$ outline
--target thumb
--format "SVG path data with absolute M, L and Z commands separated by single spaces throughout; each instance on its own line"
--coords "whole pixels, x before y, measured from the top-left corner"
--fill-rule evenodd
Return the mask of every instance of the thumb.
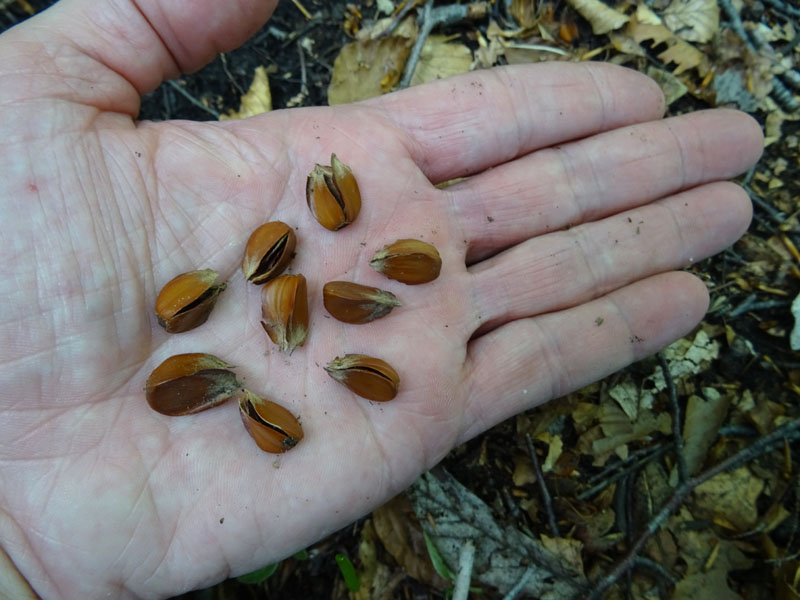
M 190 2 L 172 2 L 165 0 L 65 0 L 0 36 L 0 102 L 15 102 L 48 97 L 90 105 L 102 110 L 137 115 L 140 96 L 156 88 L 161 82 L 178 74 L 200 68 L 218 53 L 238 47 L 268 19 L 278 0 L 241 0 L 234 2 L 220 2 L 216 0 L 197 0 Z

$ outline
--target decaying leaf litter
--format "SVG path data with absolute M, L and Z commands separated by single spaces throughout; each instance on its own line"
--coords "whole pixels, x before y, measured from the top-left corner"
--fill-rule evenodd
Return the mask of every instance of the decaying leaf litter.
M 768 144 L 762 161 L 741 180 L 756 206 L 752 229 L 733 248 L 692 268 L 708 285 L 713 303 L 701 327 L 659 354 L 555 402 L 521 415 L 457 449 L 407 492 L 359 523 L 316 544 L 303 555 L 281 562 L 261 584 L 226 582 L 211 590 L 218 597 L 334 597 L 338 598 L 443 597 L 468 564 L 472 593 L 483 597 L 798 598 L 800 489 L 797 462 L 800 327 L 795 329 L 795 314 L 800 318 L 800 246 L 797 119 L 800 114 L 800 8 L 782 0 L 672 0 L 610 3 L 598 0 L 478 2 L 468 4 L 283 0 L 271 21 L 243 49 L 221 56 L 201 72 L 170 82 L 143 100 L 142 118 L 241 118 L 277 108 L 353 101 L 474 69 L 547 60 L 613 62 L 643 71 L 662 85 L 673 115 L 710 106 L 734 106 L 754 115 L 764 126 Z M 6 28 L 50 3 L 7 0 L 0 3 L 0 27 Z M 358 591 L 349 591 L 333 558 L 343 553 L 356 569 Z

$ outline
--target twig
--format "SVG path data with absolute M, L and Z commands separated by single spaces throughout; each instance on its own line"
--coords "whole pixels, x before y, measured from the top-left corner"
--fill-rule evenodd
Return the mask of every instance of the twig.
M 664 567 L 660 564 L 645 557 L 636 557 L 634 565 L 646 568 L 656 574 L 663 579 L 674 585 L 678 582 L 678 579 Z
M 541 468 L 530 434 L 526 432 L 526 443 L 536 475 L 540 491 L 547 516 L 550 529 L 555 537 L 561 537 L 555 516 L 552 504 L 552 500 L 543 475 Z
M 207 106 L 190 94 L 173 80 L 168 80 L 167 83 L 188 100 L 192 104 L 215 117 L 218 121 L 221 115 L 211 107 Z
M 378 39 L 391 35 L 408 14 L 416 5 L 416 0 L 407 0 L 398 13 L 397 13 L 388 27 L 378 35 L 375 37 Z
M 682 503 L 688 495 L 698 486 L 719 474 L 737 467 L 751 460 L 772 449 L 774 445 L 785 440 L 793 440 L 800 437 L 800 418 L 778 428 L 770 434 L 765 436 L 699 475 L 690 479 L 676 489 L 673 495 L 662 508 L 650 521 L 646 529 L 640 536 L 623 559 L 606 576 L 595 582 L 592 592 L 585 598 L 589 600 L 599 600 L 607 589 L 632 569 L 639 553 L 647 541 L 663 524 L 667 519 Z
M 743 188 L 748 194 L 753 202 L 765 211 L 774 222 L 779 225 L 783 223 L 786 219 L 786 215 L 764 200 L 757 194 L 754 191 L 749 185 L 743 183 Z
M 673 448 L 673 444 L 671 443 L 654 449 L 646 448 L 635 452 L 636 455 L 645 455 L 644 457 L 632 464 L 630 460 L 634 453 L 623 461 L 614 465 L 614 469 L 609 468 L 605 470 L 595 478 L 603 475 L 615 469 L 621 469 L 617 473 L 582 492 L 578 495 L 578 499 L 585 500 L 598 493 L 610 485 L 639 470 L 651 461 L 661 457 Z M 630 466 L 624 466 L 630 464 Z
M 313 17 L 310 13 L 302 4 L 299 0 L 291 0 L 296 7 L 303 15 L 308 21 L 312 21 Z
M 297 47 L 299 58 L 301 74 L 301 94 L 306 97 L 307 97 L 309 93 L 307 83 L 307 73 L 305 57 L 304 50 L 302 45 L 302 41 L 298 40 Z
M 428 0 L 421 12 L 420 19 L 420 27 L 418 35 L 407 62 L 399 88 L 403 89 L 409 86 L 415 70 L 420 58 L 423 47 L 432 30 L 437 26 L 453 24 L 468 18 L 481 18 L 488 13 L 487 2 L 478 2 L 467 5 L 450 5 L 433 8 L 433 0 Z
M 668 394 L 673 420 L 672 430 L 676 456 L 679 480 L 681 484 L 685 483 L 689 477 L 685 456 L 683 452 L 682 421 L 682 417 L 676 387 L 670 371 L 668 363 L 662 351 L 658 352 L 657 357 L 662 371 Z
M 459 555 L 459 565 L 453 592 L 452 600 L 467 600 L 469 591 L 474 560 L 475 552 L 475 547 L 473 541 L 469 540 L 462 545 Z
M 763 0 L 765 4 L 767 4 L 780 11 L 782 11 L 789 15 L 796 17 L 800 17 L 800 9 L 794 7 L 780 0 Z
M 752 41 L 745 30 L 740 16 L 732 4 L 731 0 L 718 0 L 718 4 L 727 18 L 732 30 L 742 39 L 749 50 L 756 53 L 756 49 Z
M 529 565 L 519 580 L 503 598 L 503 600 L 514 600 L 518 594 L 522 591 L 527 583 L 534 574 L 534 569 L 532 565 Z

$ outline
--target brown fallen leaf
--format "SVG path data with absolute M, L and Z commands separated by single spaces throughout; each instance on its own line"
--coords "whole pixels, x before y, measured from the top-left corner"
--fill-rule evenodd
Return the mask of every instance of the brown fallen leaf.
M 421 529 L 408 498 L 405 494 L 400 494 L 373 512 L 372 519 L 375 532 L 378 538 L 389 553 L 408 575 L 419 581 L 440 589 L 445 589 L 449 583 L 436 573 L 430 560 Z
M 328 88 L 328 103 L 332 105 L 359 101 L 387 93 L 395 86 L 401 76 L 410 52 L 410 47 L 413 42 L 404 37 L 390 36 L 375 40 L 369 40 L 354 42 L 344 46 L 335 60 L 331 82 Z

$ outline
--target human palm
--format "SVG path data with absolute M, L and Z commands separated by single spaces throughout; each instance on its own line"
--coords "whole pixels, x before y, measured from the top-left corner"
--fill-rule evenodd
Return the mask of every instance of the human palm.
M 660 122 L 661 92 L 636 72 L 603 65 L 540 65 L 474 73 L 356 105 L 281 111 L 243 121 L 216 123 L 135 123 L 139 95 L 179 69 L 191 69 L 246 38 L 272 9 L 263 2 L 244 3 L 236 9 L 205 1 L 183 9 L 141 2 L 144 20 L 131 3 L 104 8 L 79 0 L 65 3 L 0 38 L 0 85 L 3 177 L 0 181 L 3 305 L 0 321 L 0 358 L 4 366 L 0 391 L 0 540 L 19 570 L 44 597 L 162 596 L 207 584 L 273 562 L 346 524 L 399 492 L 455 445 L 520 411 L 565 393 L 661 348 L 696 325 L 708 301 L 703 283 L 677 269 L 731 244 L 749 223 L 749 202 L 739 188 L 719 181 L 746 169 L 760 154 L 760 131 L 748 117 L 731 111 L 708 112 Z M 261 452 L 245 432 L 233 402 L 191 417 L 169 418 L 149 410 L 142 390 L 148 374 L 164 357 L 183 352 L 208 352 L 234 364 L 247 387 L 286 406 L 301 418 L 306 439 L 280 458 Z M 260 295 L 238 269 L 245 240 L 257 225 L 278 218 L 297 228 L 298 246 L 291 268 L 309 279 L 310 335 L 291 356 L 276 352 L 259 325 Z M 158 327 L 151 309 L 160 286 L 179 273 L 207 266 L 218 270 L 230 284 L 205 326 L 173 336 Z M 337 233 L 321 229 L 304 205 L 305 178 L 316 162 L 327 162 L 332 151 L 354 169 L 364 205 L 356 222 Z M 393 290 L 404 305 L 386 318 L 359 327 L 328 319 L 320 298 L 322 284 L 339 278 Z M 396 368 L 402 381 L 396 400 L 378 405 L 354 396 L 328 377 L 321 366 L 351 351 L 382 357 Z M 433 283 L 411 287 L 387 280 L 368 267 L 369 257 L 386 243 L 409 237 L 434 243 L 443 257 L 442 275 Z M 433 185 L 468 174 L 469 178 L 441 190 Z M 76 22 L 68 40 L 58 28 Z

